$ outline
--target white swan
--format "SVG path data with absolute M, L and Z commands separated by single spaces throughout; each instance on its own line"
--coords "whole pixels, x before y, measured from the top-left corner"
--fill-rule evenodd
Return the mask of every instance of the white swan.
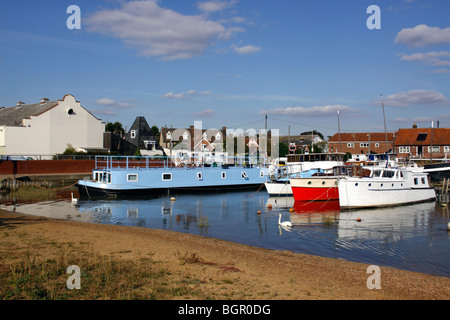
M 285 227 L 292 227 L 292 223 L 289 221 L 285 221 L 281 222 L 281 212 L 279 215 L 279 219 L 278 224 Z
M 71 193 L 72 199 L 72 204 L 77 205 L 78 203 L 78 199 L 73 197 L 73 193 Z

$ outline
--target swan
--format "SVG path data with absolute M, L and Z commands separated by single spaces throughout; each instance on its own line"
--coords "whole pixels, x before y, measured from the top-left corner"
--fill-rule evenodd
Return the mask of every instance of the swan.
M 73 197 L 73 193 L 71 193 L 72 199 L 72 204 L 74 204 L 74 205 L 78 204 L 78 199 Z
M 292 223 L 289 221 L 285 221 L 281 222 L 281 212 L 279 215 L 279 219 L 278 224 L 282 226 L 288 227 L 292 227 Z

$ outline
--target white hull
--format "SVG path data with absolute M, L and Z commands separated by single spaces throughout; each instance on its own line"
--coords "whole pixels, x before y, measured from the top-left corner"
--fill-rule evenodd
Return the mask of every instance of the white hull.
M 265 182 L 265 186 L 267 191 L 269 195 L 274 196 L 280 196 L 278 195 L 285 196 L 292 196 L 292 189 L 290 185 L 289 180 L 285 181 Z

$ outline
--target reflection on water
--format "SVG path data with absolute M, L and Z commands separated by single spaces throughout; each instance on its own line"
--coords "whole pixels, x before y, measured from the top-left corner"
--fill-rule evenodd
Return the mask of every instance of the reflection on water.
M 173 202 L 169 195 L 147 200 L 116 200 L 80 201 L 78 206 L 71 205 L 70 200 L 56 200 L 31 204 L 19 203 L 14 204 L 17 211 L 54 218 L 69 219 L 97 223 L 134 226 L 175 231 L 203 235 L 255 246 L 279 250 L 286 250 L 398 268 L 446 276 L 450 276 L 450 257 L 449 244 L 450 236 L 446 229 L 449 219 L 448 212 L 433 202 L 389 208 L 347 211 L 340 211 L 338 201 L 320 202 L 295 202 L 292 197 L 273 198 L 262 192 L 237 192 L 233 193 L 198 194 L 178 195 Z M 284 230 L 278 226 L 278 213 L 282 213 L 282 221 L 290 220 L 293 226 Z M 14 206 L 10 203 L 3 203 L 2 209 L 12 210 Z

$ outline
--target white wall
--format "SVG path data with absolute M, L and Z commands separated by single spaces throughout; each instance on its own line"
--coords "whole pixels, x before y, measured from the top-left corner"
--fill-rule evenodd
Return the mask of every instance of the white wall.
M 23 121 L 25 127 L 7 127 L 4 133 L 5 145 L 5 154 L 12 155 L 52 155 L 63 152 L 69 143 L 75 148 L 103 148 L 103 136 L 105 125 L 101 120 L 97 119 L 80 105 L 72 95 L 66 95 L 55 107 L 42 114 Z M 69 109 L 73 110 L 72 114 L 68 113 Z M 0 143 L 1 141 L 1 131 L 0 133 Z

